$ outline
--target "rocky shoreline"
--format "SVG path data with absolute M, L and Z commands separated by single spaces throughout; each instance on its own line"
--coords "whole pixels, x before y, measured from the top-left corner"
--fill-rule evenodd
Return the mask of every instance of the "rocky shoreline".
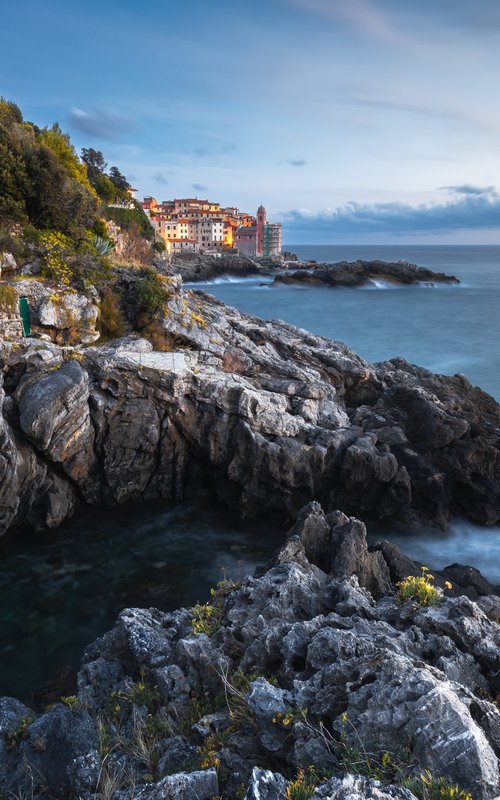
M 187 254 L 179 256 L 164 256 L 156 259 L 155 265 L 160 273 L 170 276 L 180 276 L 185 283 L 202 282 L 225 276 L 245 277 L 272 272 L 283 267 L 281 260 L 261 257 L 251 257 L 240 254 L 220 254 L 211 256 L 206 254 Z
M 293 265 L 293 271 L 289 269 L 282 274 L 276 275 L 272 284 L 321 285 L 352 288 L 374 285 L 378 281 L 406 285 L 414 285 L 459 284 L 460 282 L 455 276 L 436 272 L 427 268 L 419 267 L 406 261 L 390 262 L 378 260 L 367 261 L 359 260 L 354 262 L 348 262 L 344 261 L 332 264 L 328 264 L 312 262 L 302 262 Z
M 337 511 L 326 516 L 317 502 L 302 509 L 286 543 L 269 566 L 238 584 L 223 580 L 206 604 L 165 614 L 153 609 L 126 609 L 112 630 L 88 647 L 78 677 L 78 691 L 39 716 L 14 698 L 0 698 L 0 790 L 10 796 L 28 791 L 31 798 L 147 800 L 210 800 L 214 797 L 279 800 L 294 798 L 409 800 L 439 796 L 492 800 L 499 792 L 500 714 L 496 704 L 499 693 L 499 595 L 477 594 L 475 603 L 446 583 L 432 608 L 397 596 L 394 581 L 421 570 L 386 542 L 368 549 L 364 524 Z M 297 794 L 306 785 L 309 793 Z
M 488 395 L 470 384 L 464 376 L 443 377 L 398 359 L 370 365 L 345 346 L 278 321 L 268 322 L 241 313 L 198 291 L 188 291 L 172 281 L 170 298 L 156 332 L 156 351 L 148 341 L 133 336 L 95 347 L 65 347 L 34 339 L 1 342 L 2 380 L 0 530 L 24 523 L 36 528 L 58 526 L 81 502 L 113 504 L 157 498 L 169 502 L 182 501 L 198 488 L 209 489 L 218 499 L 248 517 L 260 512 L 293 517 L 302 505 L 317 498 L 327 511 L 337 508 L 360 517 L 430 523 L 445 528 L 451 515 L 459 513 L 487 525 L 500 519 L 500 406 Z M 126 311 L 129 284 L 125 281 L 122 297 Z
M 238 585 L 224 580 L 208 603 L 170 613 L 135 609 L 123 611 L 114 629 L 88 648 L 78 678 L 78 691 L 40 716 L 12 697 L 0 699 L 0 794 L 82 800 L 277 799 L 299 798 L 429 800 L 436 796 L 472 800 L 492 800 L 499 792 L 500 592 L 473 569 L 454 565 L 433 576 L 438 598 L 433 608 L 398 598 L 397 584 L 411 576 L 425 580 L 420 568 L 386 541 L 367 548 L 365 526 L 354 517 L 395 519 L 444 527 L 456 512 L 490 525 L 500 518 L 500 406 L 463 376 L 443 377 L 398 359 L 370 365 L 345 346 L 279 321 L 267 322 L 241 313 L 170 278 L 168 302 L 155 324 L 155 346 L 135 334 L 97 346 L 65 345 L 38 339 L 1 342 L 0 495 L 1 533 L 25 524 L 37 529 L 59 526 L 81 503 L 180 502 L 202 488 L 247 517 L 263 512 L 295 521 L 288 541 L 270 565 Z M 122 312 L 133 323 L 137 312 L 133 288 L 141 277 L 124 269 L 118 277 Z M 44 292 L 39 307 L 55 302 Z

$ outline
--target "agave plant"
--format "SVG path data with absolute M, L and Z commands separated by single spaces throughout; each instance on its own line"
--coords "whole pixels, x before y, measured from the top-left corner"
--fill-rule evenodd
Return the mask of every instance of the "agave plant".
M 115 247 L 115 243 L 111 240 L 107 238 L 96 235 L 94 235 L 93 240 L 93 245 L 95 249 L 100 256 L 107 256 Z

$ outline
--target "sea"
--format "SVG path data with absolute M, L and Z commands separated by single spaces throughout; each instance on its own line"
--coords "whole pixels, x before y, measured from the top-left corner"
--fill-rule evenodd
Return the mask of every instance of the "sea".
M 121 608 L 132 606 L 155 606 L 165 610 L 208 600 L 210 587 L 226 576 L 237 580 L 268 560 L 286 536 L 286 526 L 265 519 L 243 520 L 207 498 L 172 509 L 156 506 L 110 510 L 84 509 L 59 529 L 41 534 L 17 533 L 0 543 L 0 695 L 13 695 L 24 700 L 69 669 L 77 669 L 85 646 L 111 627 Z M 207 283 L 192 284 L 240 310 L 268 319 L 280 319 L 344 343 L 369 361 L 382 361 L 398 355 L 441 374 L 462 373 L 500 402 L 500 246 L 401 246 L 298 245 L 286 247 L 300 258 L 326 262 L 362 259 L 402 260 L 458 276 L 460 285 L 401 287 L 381 281 L 370 287 L 356 289 L 282 285 L 271 287 L 271 279 L 263 276 L 245 278 L 223 277 Z M 424 529 L 415 534 L 387 524 L 369 527 L 369 539 L 390 538 L 408 555 L 428 567 L 441 568 L 455 561 L 477 567 L 492 581 L 500 584 L 500 526 L 485 528 L 457 518 L 446 532 Z

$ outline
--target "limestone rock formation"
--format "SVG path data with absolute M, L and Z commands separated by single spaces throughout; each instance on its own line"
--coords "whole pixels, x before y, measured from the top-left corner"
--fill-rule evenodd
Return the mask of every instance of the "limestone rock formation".
M 97 340 L 99 335 L 96 329 L 98 314 L 97 296 L 89 297 L 80 293 L 61 290 L 56 290 L 51 286 L 40 281 L 31 279 L 16 281 L 15 286 L 19 296 L 26 296 L 29 302 L 31 315 L 32 326 L 39 331 L 48 335 L 54 341 L 60 344 L 91 343 Z
M 4 277 L 8 276 L 17 271 L 18 267 L 16 260 L 13 254 L 8 252 L 0 252 L 0 277 Z
M 190 496 L 194 489 L 209 488 L 219 499 L 248 517 L 262 512 L 293 517 L 303 504 L 318 499 L 326 510 L 336 509 L 365 518 L 401 519 L 408 525 L 421 520 L 445 527 L 454 512 L 489 525 L 500 519 L 500 407 L 490 396 L 470 384 L 464 376 L 442 377 L 398 359 L 377 364 L 367 363 L 344 345 L 309 333 L 280 321 L 266 322 L 231 309 L 203 292 L 182 290 L 174 281 L 166 315 L 158 323 L 161 352 L 153 351 L 150 343 L 132 336 L 101 347 L 68 349 L 31 340 L 2 344 L 0 355 L 5 394 L 0 425 L 5 444 L 0 456 L 2 475 L 1 531 L 26 519 L 38 526 L 59 522 L 74 508 L 76 496 L 86 502 L 120 503 L 129 500 L 160 498 L 172 503 Z
M 406 800 L 453 790 L 440 796 L 492 800 L 500 792 L 500 712 L 496 704 L 500 689 L 500 626 L 468 598 L 444 593 L 437 607 L 424 607 L 413 601 L 398 603 L 383 550 L 369 551 L 363 524 L 336 511 L 326 516 L 316 503 L 303 510 L 287 542 L 268 569 L 238 585 L 223 581 L 208 605 L 165 613 L 152 609 L 123 610 L 114 628 L 88 647 L 78 679 L 78 692 L 39 717 L 16 700 L 0 698 L 0 792 L 29 793 L 36 800 L 46 797 L 104 800 L 112 786 L 117 800 L 211 798 L 259 800 L 294 797 L 291 788 L 308 782 L 312 798 Z M 326 541 L 327 559 L 317 545 Z M 424 795 L 426 780 L 435 793 Z

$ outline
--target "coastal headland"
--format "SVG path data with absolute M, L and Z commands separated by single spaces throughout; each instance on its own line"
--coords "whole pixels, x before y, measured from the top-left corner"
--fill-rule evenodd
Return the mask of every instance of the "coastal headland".
M 362 519 L 397 519 L 409 526 L 424 522 L 443 529 L 455 513 L 491 525 L 500 518 L 499 405 L 462 375 L 442 377 L 400 359 L 371 365 L 346 346 L 281 322 L 249 316 L 150 268 L 116 268 L 104 291 L 86 294 L 49 287 L 36 276 L 11 284 L 31 298 L 33 330 L 40 338 L 23 338 L 14 331 L 1 345 L 2 389 L 0 505 L 2 530 L 14 537 L 19 524 L 39 530 L 59 526 L 80 505 L 184 501 L 202 488 L 246 517 L 264 512 L 291 522 L 290 538 L 271 563 L 240 584 L 222 580 L 207 603 L 169 613 L 151 609 L 124 609 L 114 628 L 87 648 L 74 693 L 40 714 L 14 698 L 0 698 L 0 790 L 8 794 L 30 791 L 32 797 L 133 800 L 238 798 L 284 800 L 301 796 L 337 800 L 353 796 L 361 799 L 428 800 L 434 796 L 492 800 L 499 792 L 499 590 L 471 568 L 454 565 L 430 574 L 385 541 L 368 548 Z M 95 324 L 104 313 L 117 334 L 102 342 Z
M 205 602 L 168 613 L 152 608 L 122 610 L 114 627 L 87 647 L 72 695 L 58 691 L 54 706 L 34 710 L 13 697 L 0 698 L 0 800 L 351 800 L 494 800 L 500 791 L 500 666 L 499 589 L 470 567 L 454 564 L 435 572 L 410 560 L 387 540 L 368 546 L 364 522 L 392 519 L 417 530 L 422 523 L 440 532 L 456 514 L 489 526 L 500 520 L 500 405 L 461 375 L 441 376 L 399 358 L 371 364 L 345 345 L 282 322 L 249 316 L 185 285 L 227 274 L 284 276 L 286 263 L 294 264 L 293 281 L 361 287 L 379 279 L 419 285 L 457 280 L 404 262 L 352 262 L 329 266 L 281 260 L 281 224 L 269 222 L 262 204 L 255 216 L 195 198 L 139 204 L 126 177 L 93 148 L 83 149 L 81 162 L 59 125 L 43 129 L 25 121 L 16 105 L 0 99 L 0 131 L 7 156 L 0 237 L 0 532 L 14 540 L 22 526 L 47 535 L 82 506 L 185 502 L 210 497 L 250 518 L 263 514 L 293 527 L 271 562 L 240 582 L 224 577 Z
M 160 498 L 172 503 L 188 497 L 195 488 L 210 488 L 218 498 L 248 517 L 260 511 L 293 516 L 304 503 L 318 499 L 328 511 L 336 508 L 367 518 L 392 518 L 411 523 L 423 520 L 445 528 L 451 515 L 460 513 L 487 525 L 499 520 L 500 462 L 498 450 L 500 407 L 490 396 L 470 384 L 464 376 L 442 377 L 398 359 L 374 365 L 365 361 L 343 344 L 315 336 L 280 321 L 267 322 L 232 309 L 204 293 L 185 289 L 174 279 L 164 279 L 168 300 L 153 329 L 154 343 L 133 335 L 94 347 L 60 345 L 40 340 L 3 341 L 1 354 L 3 371 L 1 531 L 23 522 L 39 527 L 59 525 L 79 503 L 112 503 Z M 137 270 L 118 270 L 117 284 L 123 310 L 132 319 L 138 314 L 134 291 L 144 278 Z

